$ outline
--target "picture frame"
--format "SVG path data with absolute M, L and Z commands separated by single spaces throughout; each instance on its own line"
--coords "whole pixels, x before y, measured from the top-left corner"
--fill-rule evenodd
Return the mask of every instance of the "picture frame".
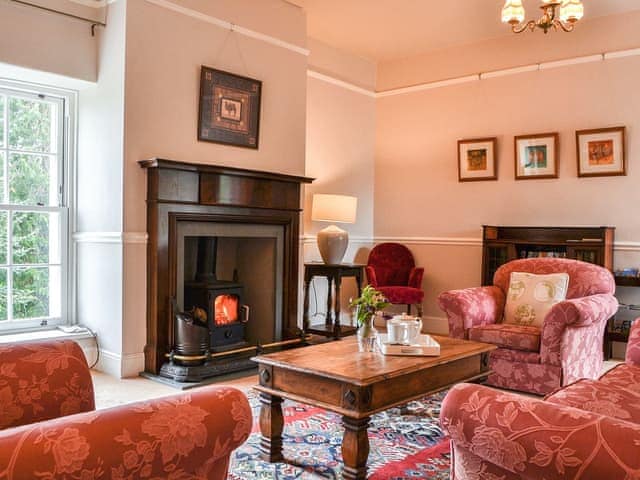
M 479 138 L 458 140 L 458 178 L 459 182 L 485 181 L 497 180 L 497 137 L 490 137 L 486 138 Z
M 626 161 L 625 140 L 626 128 L 622 126 L 615 127 L 581 130 L 576 131 L 576 152 L 578 177 L 619 176 L 626 176 Z
M 556 132 L 538 134 L 520 135 L 514 137 L 515 180 L 544 179 L 558 178 L 559 150 L 559 134 Z
M 261 81 L 212 68 L 203 65 L 201 69 L 199 103 L 198 130 L 198 140 L 255 149 L 259 149 L 259 129 L 262 85 Z

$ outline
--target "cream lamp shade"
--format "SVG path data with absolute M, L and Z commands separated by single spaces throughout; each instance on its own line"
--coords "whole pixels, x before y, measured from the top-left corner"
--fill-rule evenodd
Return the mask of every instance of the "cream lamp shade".
M 357 197 L 342 195 L 320 194 L 313 194 L 312 219 L 314 221 L 331 222 L 332 224 L 319 232 L 317 236 L 318 249 L 325 264 L 340 264 L 344 256 L 348 245 L 348 233 L 335 225 L 333 223 L 354 223 L 356 219 L 357 201 Z

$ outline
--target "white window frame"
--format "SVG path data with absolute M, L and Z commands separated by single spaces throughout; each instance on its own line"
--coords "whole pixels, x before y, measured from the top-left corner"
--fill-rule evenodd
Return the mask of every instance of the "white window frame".
M 0 204 L 0 210 L 8 211 L 7 224 L 7 235 L 11 236 L 11 214 L 17 212 L 38 212 L 43 213 L 54 212 L 60 215 L 60 230 L 59 234 L 61 283 L 60 288 L 60 316 L 0 321 L 0 334 L 16 333 L 52 329 L 60 325 L 67 325 L 73 323 L 75 310 L 73 288 L 74 281 L 73 252 L 71 241 L 71 234 L 73 226 L 75 195 L 75 168 L 77 113 L 77 92 L 56 87 L 0 78 L 0 94 L 48 101 L 58 105 L 58 150 L 56 154 L 58 161 L 58 206 L 36 206 Z M 10 150 L 7 137 L 6 143 L 0 150 L 5 151 L 5 175 L 7 174 Z M 12 279 L 11 270 L 8 268 L 7 281 L 7 289 L 11 288 Z M 10 248 L 7 252 L 7 266 L 13 266 Z M 8 122 L 8 100 L 5 104 L 5 122 Z M 12 308 L 8 301 L 7 316 Z

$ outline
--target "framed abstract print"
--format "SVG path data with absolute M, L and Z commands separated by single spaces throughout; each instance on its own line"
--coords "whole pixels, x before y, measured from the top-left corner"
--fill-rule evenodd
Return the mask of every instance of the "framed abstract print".
M 496 137 L 485 138 L 462 140 L 458 140 L 458 177 L 460 182 L 491 180 L 497 180 L 497 151 L 496 147 L 497 141 Z
M 626 175 L 625 134 L 625 127 L 613 127 L 606 128 L 576 131 L 577 165 L 579 177 L 609 176 Z
M 554 178 L 558 178 L 558 156 L 559 136 L 557 132 L 548 133 L 516 136 L 514 140 L 515 170 L 515 180 Z
M 261 94 L 262 82 L 257 80 L 203 66 L 201 70 L 198 130 L 198 140 L 232 145 L 249 148 L 258 149 Z

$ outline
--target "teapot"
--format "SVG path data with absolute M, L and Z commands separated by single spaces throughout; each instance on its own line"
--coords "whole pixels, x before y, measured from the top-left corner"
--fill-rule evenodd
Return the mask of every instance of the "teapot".
M 388 343 L 397 344 L 411 345 L 419 336 L 423 326 L 421 318 L 408 315 L 404 313 L 401 315 L 395 315 L 387 323 L 387 333 Z

